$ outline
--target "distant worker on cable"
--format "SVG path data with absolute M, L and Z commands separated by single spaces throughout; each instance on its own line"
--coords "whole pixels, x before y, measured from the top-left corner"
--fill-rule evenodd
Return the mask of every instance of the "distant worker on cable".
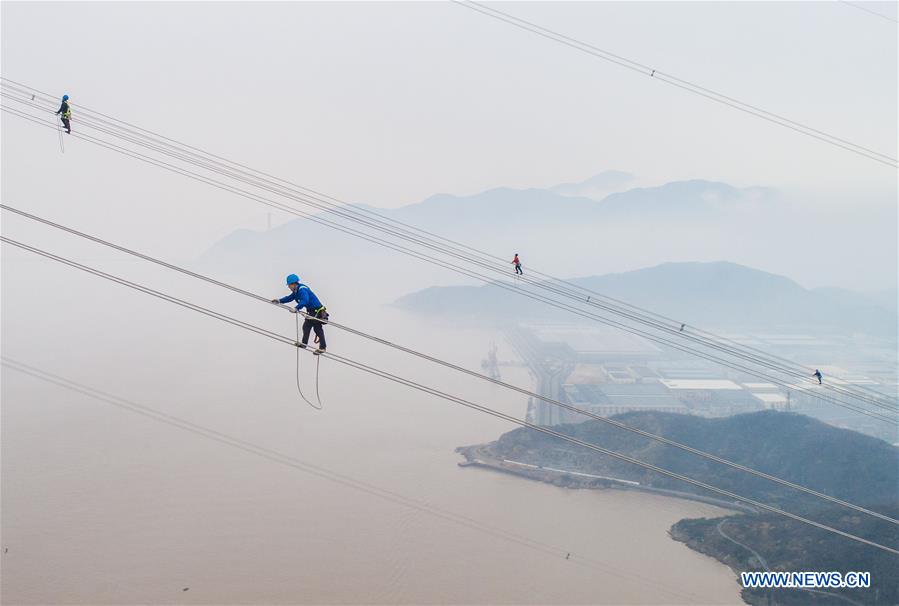
M 326 351 L 326 342 L 323 327 L 329 317 L 327 311 L 318 298 L 307 285 L 301 283 L 299 277 L 295 274 L 289 274 L 286 279 L 287 286 L 291 290 L 291 294 L 279 299 L 273 299 L 272 303 L 286 304 L 290 302 L 296 302 L 295 314 L 305 307 L 307 316 L 302 327 L 302 340 L 300 346 L 306 349 L 311 331 L 315 331 L 316 339 L 320 347 L 312 353 L 319 355 Z
M 822 384 L 822 374 L 819 369 L 816 369 L 814 374 L 813 372 L 813 376 L 817 378 L 819 385 Z
M 518 253 L 515 253 L 513 260 L 511 262 L 514 266 L 516 274 L 521 275 L 523 274 L 522 269 L 521 263 L 519 259 Z
M 59 109 L 56 113 L 57 115 L 61 115 L 62 122 L 66 129 L 66 133 L 70 134 L 71 132 L 70 122 L 71 116 L 71 109 L 68 102 L 69 97 L 66 93 L 64 96 L 63 94 L 61 105 Z

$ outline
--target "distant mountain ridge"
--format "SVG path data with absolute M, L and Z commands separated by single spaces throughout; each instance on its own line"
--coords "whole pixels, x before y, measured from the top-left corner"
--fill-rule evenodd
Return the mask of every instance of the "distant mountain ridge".
M 735 328 L 769 328 L 777 326 L 814 327 L 860 331 L 887 337 L 895 336 L 897 321 L 896 314 L 881 306 L 878 299 L 839 289 L 806 289 L 785 277 L 727 262 L 668 263 L 634 271 L 571 279 L 574 284 L 635 305 L 700 325 Z M 404 296 L 395 305 L 421 313 L 442 314 L 452 311 L 463 314 L 466 308 L 488 318 L 508 317 L 510 313 L 527 318 L 546 317 L 546 305 L 519 297 L 511 297 L 495 286 L 460 287 L 433 287 Z
M 611 170 L 607 170 L 582 181 L 563 183 L 547 188 L 551 191 L 565 196 L 590 198 L 596 200 L 601 200 L 610 194 L 622 191 L 635 183 L 637 179 L 635 175 L 626 172 Z
M 517 189 L 501 187 L 466 196 L 436 194 L 416 203 L 393 209 L 376 209 L 364 204 L 353 204 L 346 206 L 375 211 L 380 215 L 456 240 L 487 249 L 507 249 L 511 252 L 526 248 L 534 253 L 543 247 L 549 233 L 568 234 L 572 238 L 586 240 L 625 218 L 629 221 L 655 223 L 667 220 L 657 213 L 662 208 L 685 217 L 701 213 L 706 221 L 739 206 L 740 201 L 757 200 L 759 188 L 741 190 L 726 184 L 700 180 L 669 183 L 656 188 L 642 188 L 613 194 L 600 201 L 576 193 L 581 184 L 565 184 L 548 189 Z M 381 251 L 362 241 L 348 242 L 342 235 L 302 219 L 296 219 L 269 231 L 238 230 L 224 237 L 205 254 L 205 258 L 229 259 L 238 264 L 257 255 L 285 252 L 318 246 L 334 248 L 334 241 L 342 242 L 340 249 L 353 256 L 358 251 L 368 251 L 368 255 L 378 255 Z M 587 188 L 595 188 L 594 179 L 604 184 L 625 182 L 632 178 L 626 173 L 603 173 L 584 182 Z M 336 214 L 312 210 L 314 216 L 359 228 L 340 219 Z
M 666 216 L 672 213 L 694 216 L 724 212 L 749 204 L 756 205 L 769 203 L 775 194 L 774 190 L 760 187 L 739 188 L 723 183 L 698 179 L 670 182 L 659 186 L 635 188 L 611 193 L 599 199 L 584 195 L 599 189 L 593 179 L 614 191 L 612 184 L 623 184 L 632 180 L 632 176 L 622 173 L 603 173 L 580 184 L 565 184 L 546 189 L 533 188 L 521 189 L 499 187 L 468 196 L 437 194 L 417 203 L 386 212 L 421 225 L 427 222 L 446 227 L 464 217 L 470 218 L 473 224 L 486 222 L 496 218 L 498 226 L 517 225 L 523 218 L 538 216 L 542 225 L 571 222 L 570 213 L 575 213 L 579 222 L 590 222 L 613 216 L 628 216 L 637 220 L 658 219 L 661 212 Z
M 602 201 L 602 211 L 620 214 L 667 216 L 675 214 L 702 215 L 719 211 L 723 211 L 741 206 L 767 204 L 773 201 L 774 191 L 767 188 L 756 187 L 740 189 L 724 183 L 701 180 L 688 180 L 668 183 L 657 187 L 632 189 L 624 192 L 611 194 Z
M 758 267 L 775 267 L 792 277 L 809 270 L 811 282 L 845 284 L 871 280 L 872 288 L 895 288 L 895 271 L 858 272 L 863 267 L 890 269 L 895 262 L 883 263 L 890 246 L 882 240 L 869 240 L 864 247 L 845 236 L 846 222 L 833 223 L 826 213 L 809 213 L 774 190 L 762 187 L 738 187 L 725 183 L 700 179 L 682 180 L 646 188 L 631 174 L 619 171 L 606 171 L 578 183 L 565 183 L 546 188 L 517 189 L 501 187 L 469 195 L 438 194 L 400 208 L 376 209 L 359 202 L 326 211 L 306 207 L 298 201 L 290 205 L 311 215 L 312 220 L 298 218 L 268 231 L 238 230 L 222 238 L 198 260 L 199 268 L 255 277 L 265 267 L 289 265 L 303 273 L 324 277 L 333 284 L 356 283 L 382 304 L 418 287 L 458 283 L 458 276 L 438 268 L 456 263 L 434 251 L 374 230 L 370 222 L 381 222 L 363 209 L 475 249 L 506 257 L 520 252 L 526 268 L 531 263 L 559 275 L 602 275 L 625 268 L 648 267 L 669 260 L 713 261 L 726 259 Z M 411 247 L 438 260 L 414 259 L 398 253 L 396 246 Z M 339 216 L 357 210 L 369 225 L 361 225 Z M 327 228 L 318 221 L 337 222 L 339 229 Z M 372 241 L 381 238 L 391 240 L 385 248 Z M 390 266 L 391 280 L 378 271 Z M 362 230 L 366 235 L 359 238 L 346 232 Z M 667 308 L 654 300 L 653 308 Z

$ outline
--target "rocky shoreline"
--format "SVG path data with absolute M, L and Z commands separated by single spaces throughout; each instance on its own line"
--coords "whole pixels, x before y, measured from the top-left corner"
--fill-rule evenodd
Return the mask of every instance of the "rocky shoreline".
M 536 465 L 505 459 L 492 452 L 489 444 L 456 447 L 456 452 L 464 457 L 465 461 L 458 464 L 463 467 L 479 467 L 547 483 L 564 488 L 579 489 L 605 489 L 636 490 L 700 502 L 743 513 L 756 513 L 756 510 L 748 505 L 685 492 L 651 487 L 632 480 L 591 474 Z

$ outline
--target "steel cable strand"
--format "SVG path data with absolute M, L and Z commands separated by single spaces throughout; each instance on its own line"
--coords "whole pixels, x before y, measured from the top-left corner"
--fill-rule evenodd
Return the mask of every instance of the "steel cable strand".
M 99 145 L 194 179 L 247 198 L 297 215 L 380 245 L 432 263 L 435 259 L 404 247 L 399 247 L 391 243 L 376 239 L 365 233 L 314 217 L 301 214 L 295 209 L 283 206 L 261 197 L 189 172 L 174 166 L 99 140 L 88 136 L 78 135 L 80 137 Z M 660 343 L 669 345 L 680 350 L 768 380 L 803 394 L 807 392 L 795 385 L 790 385 L 752 369 L 727 363 L 716 357 L 700 354 L 693 350 L 676 345 L 667 340 L 648 335 L 641 330 L 635 333 Z M 582 316 L 626 330 L 625 325 L 593 314 L 586 314 L 547 298 L 529 294 L 530 298 L 548 303 L 558 308 L 562 308 Z M 457 272 L 515 292 L 519 289 L 511 289 L 506 285 L 479 274 L 474 274 L 459 267 L 444 263 L 443 264 Z M 817 396 L 835 403 L 846 402 L 836 398 L 816 393 Z M 851 410 L 872 416 L 868 411 L 853 407 Z M 874 418 L 891 422 L 892 420 L 879 416 Z M 12 111 L 19 114 L 10 108 L 2 107 L 6 111 Z
M 792 371 L 777 367 L 763 361 L 759 361 L 758 356 L 750 354 L 751 358 L 745 355 L 740 355 L 737 357 L 741 357 L 753 363 L 765 365 L 779 372 L 790 374 L 799 378 L 802 381 L 814 385 L 814 381 L 809 377 L 809 373 Z M 870 397 L 861 395 L 853 391 L 829 384 L 828 388 L 848 395 L 855 398 L 864 399 L 868 402 L 891 411 L 895 410 L 890 406 L 880 401 L 882 400 L 871 400 Z M 731 355 L 737 355 L 734 352 L 732 347 L 724 348 L 717 344 L 712 346 L 716 349 L 722 350 Z M 664 330 L 670 333 L 675 334 L 683 331 L 675 331 L 672 326 L 659 326 L 655 326 Z M 698 340 L 700 345 L 708 347 L 709 346 L 708 339 Z M 620 313 L 620 311 L 611 308 L 605 307 L 603 308 L 608 309 L 614 313 Z M 688 333 L 687 338 L 691 340 L 697 341 L 697 339 Z M 643 318 L 639 318 L 635 320 L 647 324 L 646 320 Z M 598 306 L 595 302 L 591 303 L 588 295 L 587 302 L 593 306 Z M 879 398 L 884 398 L 883 394 L 878 394 L 875 392 L 870 392 L 875 394 Z M 103 132 L 119 136 L 107 130 L 103 129 Z M 297 200 L 302 203 L 309 204 L 308 200 Z M 569 296 L 572 296 L 571 292 L 567 291 L 562 293 Z M 533 283 L 536 285 L 545 287 L 547 285 L 540 283 Z M 575 294 L 573 297 L 580 301 L 582 299 Z M 153 148 L 162 153 L 167 153 L 157 148 Z M 489 269 L 496 271 L 495 267 L 490 266 Z M 142 143 L 136 142 L 147 147 L 152 147 Z M 652 312 L 648 312 L 655 316 L 659 315 Z M 259 184 L 254 182 L 253 185 L 260 186 Z M 601 295 L 599 295 L 606 299 L 610 298 Z M 238 178 L 232 175 L 228 175 L 234 178 Z M 340 212 L 341 216 L 347 216 Z M 24 101 L 17 99 L 17 101 L 24 102 Z M 421 245 L 420 241 L 415 242 Z M 754 350 L 754 348 L 749 348 L 747 349 Z M 707 331 L 698 331 L 704 333 Z M 321 208 L 320 206 L 316 205 L 316 207 Z M 561 291 L 555 290 L 556 293 Z M 472 260 L 469 256 L 468 260 Z M 636 306 L 628 306 L 633 308 Z M 203 166 L 208 169 L 208 166 Z M 176 156 L 178 157 L 184 159 L 180 156 Z M 446 252 L 445 250 L 440 252 Z M 133 140 L 129 138 L 128 140 Z
M 746 503 L 809 525 L 882 550 L 899 555 L 899 551 L 864 538 L 809 519 L 691 478 L 685 475 L 674 472 L 604 448 L 547 428 L 523 421 L 509 415 L 372 367 L 346 357 L 329 352 L 324 354 L 340 363 L 418 390 L 439 397 L 557 438 L 650 470 L 740 502 Z M 94 269 L 0 235 L 1 241 L 83 270 L 189 309 L 193 310 L 295 347 L 291 340 L 278 334 L 220 313 Z
M 418 351 L 344 325 L 328 321 L 328 324 L 341 330 L 468 375 L 481 379 L 518 393 L 539 399 L 548 403 L 647 438 L 756 476 L 890 522 L 899 525 L 899 521 L 884 515 L 788 481 L 666 438 L 578 408 L 487 376 Z M 255 295 L 243 289 L 185 270 L 183 273 L 258 300 L 265 300 L 261 295 Z M 300 352 L 300 340 L 299 317 L 321 322 L 317 317 L 303 312 L 293 312 L 295 316 L 296 336 L 295 344 L 298 357 Z M 297 362 L 297 388 L 304 400 L 313 408 L 317 408 L 303 395 L 299 379 L 299 356 Z M 95 270 L 95 276 L 116 278 L 110 274 Z M 161 262 L 161 264 L 177 271 L 182 271 L 179 267 Z M 316 372 L 316 390 L 318 393 L 318 366 Z M 280 309 L 290 310 L 286 306 L 278 305 Z M 144 257 L 148 260 L 156 262 L 152 257 Z
M 899 160 L 888 155 L 845 140 L 762 109 L 701 87 L 651 68 L 550 30 L 479 3 L 471 1 L 452 0 L 454 3 L 484 15 L 593 56 L 662 81 L 668 84 L 791 130 L 894 168 L 899 167 Z

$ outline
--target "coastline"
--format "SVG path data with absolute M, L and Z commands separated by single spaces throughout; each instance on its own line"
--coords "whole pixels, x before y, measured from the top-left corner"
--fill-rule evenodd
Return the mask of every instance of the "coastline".
M 498 458 L 491 453 L 488 444 L 456 447 L 456 452 L 466 459 L 457 463 L 458 467 L 474 467 L 571 489 L 636 491 L 677 498 L 715 506 L 737 514 L 758 513 L 755 509 L 747 505 L 694 494 L 642 485 L 636 481 L 535 465 L 507 459 Z M 737 563 L 722 553 L 712 553 L 698 548 L 693 537 L 679 530 L 676 522 L 669 529 L 667 534 L 671 540 L 681 543 L 692 551 L 715 561 L 729 568 L 736 576 L 738 581 L 740 570 Z M 752 604 L 743 591 L 740 596 L 742 604 Z M 728 514 L 723 520 L 730 519 Z
M 458 463 L 459 467 L 478 467 L 497 472 L 509 474 L 566 488 L 577 489 L 603 489 L 634 490 L 704 503 L 739 513 L 758 513 L 756 509 L 744 504 L 680 491 L 652 487 L 627 479 L 602 476 L 529 464 L 496 457 L 489 449 L 489 444 L 456 447 L 456 452 L 462 455 L 466 460 Z

